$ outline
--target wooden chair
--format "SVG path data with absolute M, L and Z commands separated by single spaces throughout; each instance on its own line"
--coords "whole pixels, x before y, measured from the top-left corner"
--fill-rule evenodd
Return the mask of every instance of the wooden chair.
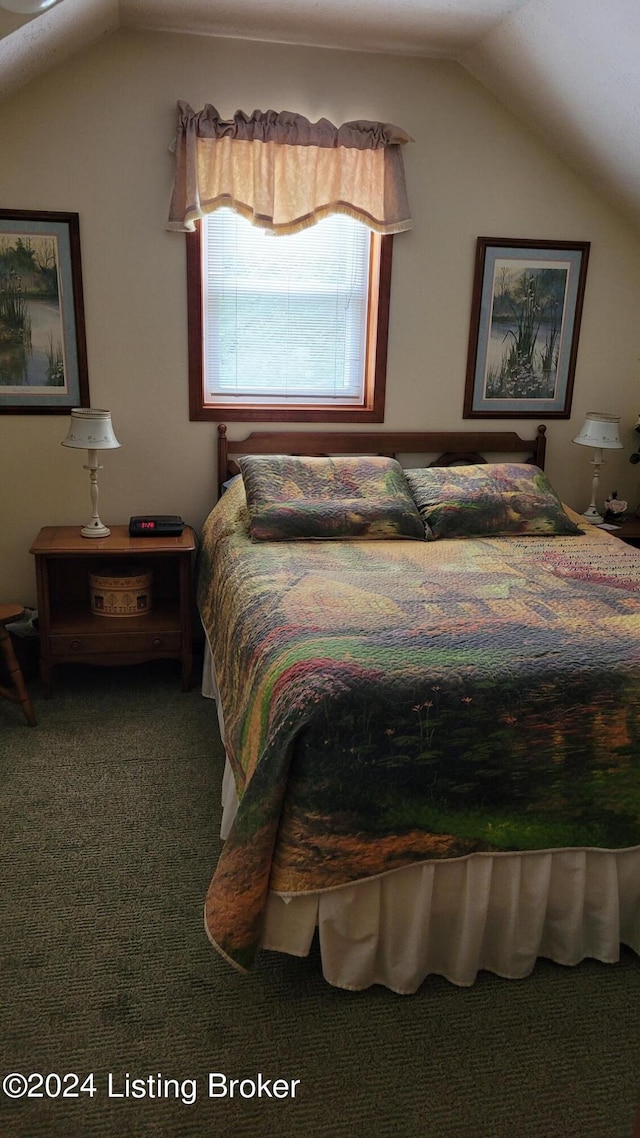
M 36 719 L 32 704 L 24 680 L 21 669 L 15 654 L 11 637 L 5 625 L 19 619 L 24 614 L 24 607 L 14 604 L 0 604 L 0 649 L 6 665 L 13 688 L 4 687 L 0 684 L 0 695 L 13 702 L 21 704 L 26 719 L 29 726 L 36 726 Z

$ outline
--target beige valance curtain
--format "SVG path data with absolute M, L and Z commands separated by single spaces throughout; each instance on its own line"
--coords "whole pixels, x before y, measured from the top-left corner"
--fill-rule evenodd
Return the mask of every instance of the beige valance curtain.
M 225 205 L 249 218 L 254 224 L 277 233 L 291 233 L 307 227 L 330 213 L 347 213 L 383 235 L 411 228 L 401 147 L 411 139 L 403 130 L 392 125 L 365 121 L 347 122 L 338 128 L 324 118 L 315 123 L 291 112 L 256 111 L 249 116 L 238 110 L 231 120 L 222 120 L 212 104 L 195 113 L 185 102 L 179 102 L 175 148 L 175 177 L 168 229 L 182 231 L 193 231 L 195 220 Z

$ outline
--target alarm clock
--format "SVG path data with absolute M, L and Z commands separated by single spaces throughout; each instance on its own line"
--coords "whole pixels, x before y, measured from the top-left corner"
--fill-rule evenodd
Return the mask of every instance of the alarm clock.
M 164 537 L 171 536 L 180 536 L 184 528 L 184 523 L 181 517 L 174 515 L 145 515 L 141 516 L 131 516 L 129 523 L 129 534 L 136 537 L 147 536 L 160 536 Z

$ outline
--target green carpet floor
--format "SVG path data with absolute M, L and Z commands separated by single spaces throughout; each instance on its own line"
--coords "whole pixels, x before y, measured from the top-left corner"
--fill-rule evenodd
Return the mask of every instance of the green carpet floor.
M 509 982 L 483 973 L 472 989 L 458 989 L 439 977 L 429 978 L 415 996 L 400 997 L 378 987 L 357 995 L 331 988 L 322 978 L 317 949 L 305 961 L 265 952 L 249 977 L 238 976 L 212 950 L 203 931 L 201 904 L 218 855 L 219 796 L 222 762 L 214 705 L 195 690 L 182 694 L 173 663 L 117 669 L 59 668 L 52 700 L 42 700 L 37 682 L 31 684 L 39 727 L 25 727 L 20 709 L 0 700 L 0 835 L 1 1075 L 77 1075 L 80 1082 L 29 1082 L 34 1096 L 13 1100 L 0 1089 L 0 1138 L 254 1138 L 339 1138 L 630 1138 L 635 1103 L 640 1093 L 640 960 L 627 950 L 616 967 L 589 962 L 566 969 L 541 960 L 529 979 Z M 299 1080 L 295 1098 L 209 1097 L 209 1074 L 229 1078 Z M 125 1097 L 127 1079 L 138 1079 L 146 1098 Z M 155 1097 L 158 1076 L 169 1081 L 166 1097 Z M 10 1093 L 21 1087 L 15 1079 L 5 1085 Z

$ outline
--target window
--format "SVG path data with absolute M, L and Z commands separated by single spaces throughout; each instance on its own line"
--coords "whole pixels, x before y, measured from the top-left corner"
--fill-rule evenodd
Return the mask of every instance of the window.
M 207 215 L 187 237 L 188 272 L 190 419 L 383 422 L 392 237 L 381 236 L 347 215 L 334 214 L 295 234 L 277 237 L 255 226 L 239 214 L 225 207 Z

